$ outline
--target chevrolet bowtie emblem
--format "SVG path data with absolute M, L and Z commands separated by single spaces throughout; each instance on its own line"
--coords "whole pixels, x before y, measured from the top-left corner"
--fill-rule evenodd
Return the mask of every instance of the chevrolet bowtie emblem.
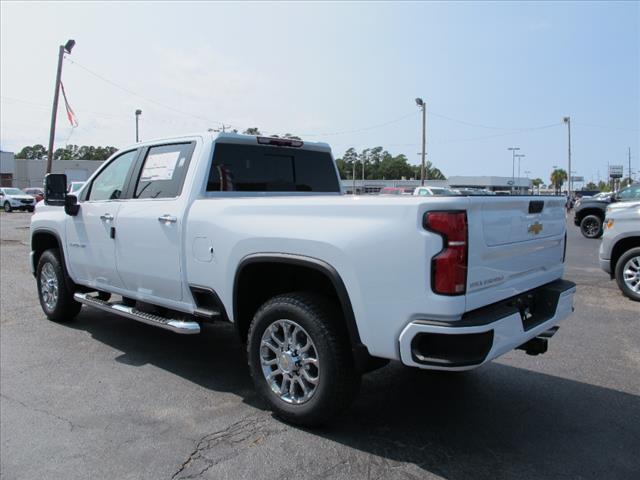
M 531 233 L 535 235 L 539 234 L 543 229 L 543 225 L 540 223 L 536 221 L 535 223 L 529 225 L 528 229 L 528 233 Z

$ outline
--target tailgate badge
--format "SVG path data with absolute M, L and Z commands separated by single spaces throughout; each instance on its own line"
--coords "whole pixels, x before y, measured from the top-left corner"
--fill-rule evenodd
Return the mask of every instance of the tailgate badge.
M 531 233 L 535 235 L 539 234 L 543 229 L 543 225 L 537 221 L 534 223 L 529 225 L 528 228 L 528 233 Z

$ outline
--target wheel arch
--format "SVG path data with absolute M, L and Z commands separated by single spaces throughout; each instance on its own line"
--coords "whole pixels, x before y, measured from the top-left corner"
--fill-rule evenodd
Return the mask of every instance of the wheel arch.
M 33 231 L 31 237 L 31 254 L 32 270 L 34 277 L 36 276 L 38 263 L 41 256 L 46 250 L 53 248 L 58 249 L 60 256 L 60 260 L 62 264 L 66 281 L 69 286 L 75 289 L 77 286 L 69 274 L 66 262 L 66 257 L 60 235 L 56 231 L 46 228 L 40 228 Z
M 582 221 L 585 217 L 590 215 L 594 215 L 598 217 L 603 221 L 605 217 L 605 211 L 602 210 L 597 208 L 592 207 L 588 207 L 583 210 L 580 210 L 577 214 L 579 221 Z
M 351 302 L 344 283 L 336 269 L 325 261 L 311 257 L 289 254 L 267 253 L 259 253 L 245 256 L 236 269 L 233 288 L 233 315 L 235 324 L 242 339 L 246 339 L 250 323 L 257 308 L 269 298 L 275 295 L 291 291 L 292 281 L 298 288 L 300 279 L 304 279 L 301 288 L 319 289 L 320 292 L 334 296 L 342 312 L 356 367 L 360 371 L 370 371 L 373 358 L 360 338 Z M 265 283 L 266 279 L 274 281 Z
M 627 251 L 633 248 L 640 247 L 640 236 L 632 236 L 620 239 L 614 246 L 611 251 L 610 268 L 611 274 L 610 272 L 611 278 L 615 278 L 615 271 L 618 261 L 623 254 Z

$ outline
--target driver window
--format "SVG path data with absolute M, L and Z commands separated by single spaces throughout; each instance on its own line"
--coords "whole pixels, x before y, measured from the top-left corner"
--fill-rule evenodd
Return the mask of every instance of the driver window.
M 92 184 L 88 199 L 90 201 L 118 200 L 122 194 L 132 165 L 137 155 L 137 151 L 133 150 L 125 153 L 113 160 L 94 180 Z

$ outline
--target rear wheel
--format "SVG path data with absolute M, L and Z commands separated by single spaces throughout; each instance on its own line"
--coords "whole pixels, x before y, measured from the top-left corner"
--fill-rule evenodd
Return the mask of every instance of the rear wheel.
M 603 233 L 603 221 L 598 216 L 594 215 L 587 215 L 581 220 L 580 225 L 581 233 L 587 238 L 599 238 Z
M 43 310 L 47 317 L 51 320 L 62 322 L 72 320 L 80 311 L 82 305 L 74 300 L 72 288 L 68 283 L 58 249 L 48 249 L 40 257 L 36 272 L 38 292 L 40 303 Z
M 10 213 L 12 210 L 12 208 L 9 202 L 7 201 L 6 200 L 3 206 L 5 212 Z
M 636 301 L 640 301 L 640 246 L 629 250 L 622 255 L 617 261 L 615 271 L 615 276 L 619 287 L 624 295 Z
M 338 311 L 328 299 L 311 293 L 291 293 L 277 296 L 266 302 L 255 315 L 248 334 L 248 357 L 251 374 L 258 392 L 266 399 L 275 413 L 284 420 L 298 425 L 315 426 L 323 423 L 342 410 L 349 406 L 359 387 L 360 377 L 355 371 L 347 335 Z

